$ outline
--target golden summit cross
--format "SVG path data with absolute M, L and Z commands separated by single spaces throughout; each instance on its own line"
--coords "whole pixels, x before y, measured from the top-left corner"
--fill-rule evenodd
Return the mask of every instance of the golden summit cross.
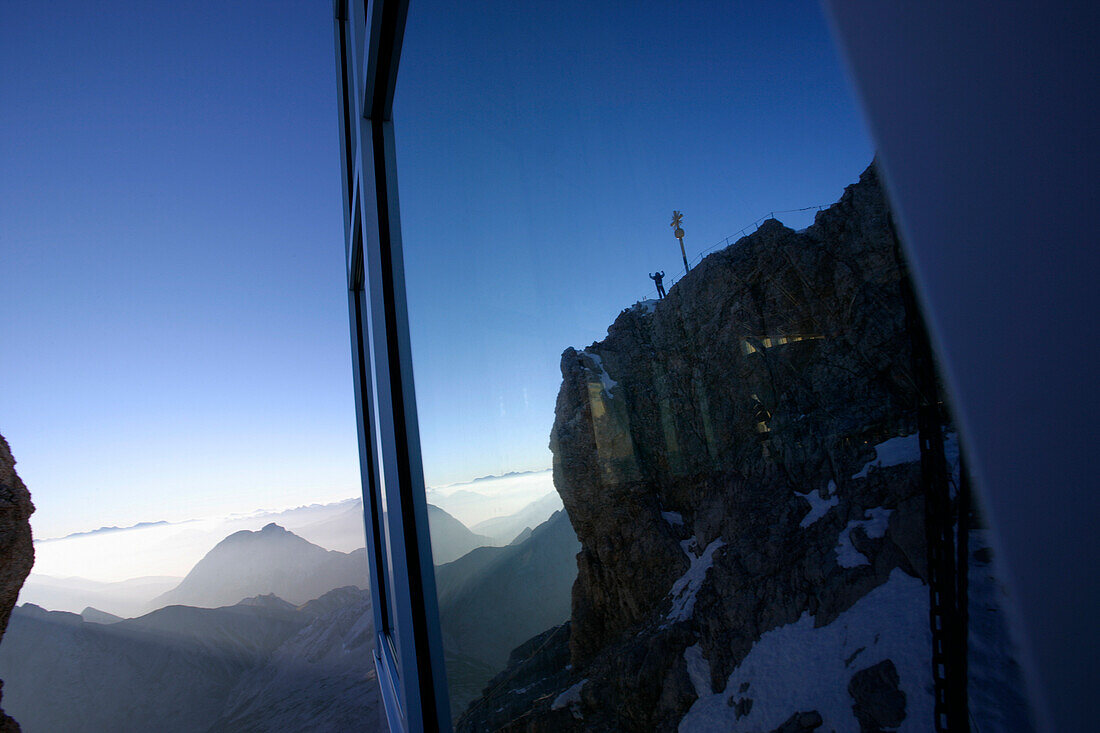
M 685 272 L 690 270 L 683 241 L 684 232 L 681 226 L 683 216 L 680 211 L 674 210 L 671 225 L 674 229 L 674 236 L 678 239 L 685 268 Z

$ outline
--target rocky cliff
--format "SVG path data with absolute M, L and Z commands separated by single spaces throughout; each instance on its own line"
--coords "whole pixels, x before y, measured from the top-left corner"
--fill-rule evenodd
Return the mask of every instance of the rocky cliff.
M 29 492 L 15 471 L 15 463 L 8 442 L 0 435 L 0 640 L 6 629 L 21 588 L 34 563 L 34 550 L 29 519 L 34 510 Z M 19 730 L 18 724 L 0 710 L 0 733 Z
M 728 249 L 709 255 L 658 301 L 641 302 L 619 314 L 604 340 L 561 356 L 562 380 L 551 437 L 555 483 L 580 543 L 570 623 L 513 653 L 510 664 L 459 722 L 459 730 L 797 730 L 874 730 L 903 724 L 929 730 L 931 710 L 924 531 L 909 345 L 899 271 L 883 190 L 872 167 L 808 228 L 797 233 L 772 219 Z

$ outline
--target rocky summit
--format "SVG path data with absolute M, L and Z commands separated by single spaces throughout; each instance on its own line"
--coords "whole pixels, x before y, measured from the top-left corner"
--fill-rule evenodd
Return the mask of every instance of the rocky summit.
M 711 254 L 676 283 L 662 300 L 641 302 L 621 312 L 604 339 L 582 350 L 565 349 L 551 442 L 555 484 L 580 543 L 570 621 L 522 644 L 458 722 L 458 730 L 748 730 L 759 731 L 932 729 L 931 648 L 915 391 L 901 282 L 904 269 L 893 235 L 884 193 L 872 164 L 834 206 L 818 213 L 814 225 L 797 232 L 772 219 L 727 249 Z

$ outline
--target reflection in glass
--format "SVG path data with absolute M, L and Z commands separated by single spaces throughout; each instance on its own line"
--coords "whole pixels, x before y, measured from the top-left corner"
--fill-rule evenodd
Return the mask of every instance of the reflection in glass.
M 882 186 L 819 18 L 725 10 L 640 11 L 632 18 L 593 16 L 583 29 L 551 12 L 534 23 L 499 7 L 476 14 L 435 6 L 410 15 L 398 141 L 410 314 L 440 611 L 453 714 L 458 730 L 956 730 L 974 720 L 981 730 L 1027 730 L 1029 714 L 985 526 L 969 492 L 958 432 L 938 376 Z M 802 211 L 762 217 L 741 231 L 735 226 L 783 206 Z M 715 30 L 733 26 L 756 32 L 728 39 Z M 683 213 L 670 237 L 667 211 Z

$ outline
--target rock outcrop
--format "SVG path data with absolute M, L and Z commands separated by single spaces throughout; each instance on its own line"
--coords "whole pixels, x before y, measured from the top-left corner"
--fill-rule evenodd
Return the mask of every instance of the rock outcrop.
M 924 715 L 929 648 L 926 636 L 925 545 L 908 332 L 899 283 L 902 276 L 882 188 L 872 167 L 808 228 L 797 233 L 772 219 L 732 246 L 709 256 L 670 289 L 665 300 L 642 302 L 620 313 L 604 340 L 580 351 L 566 348 L 551 440 L 555 483 L 581 545 L 570 621 L 548 646 L 517 656 L 459 722 L 459 730 L 674 730 L 691 710 L 696 725 L 704 711 L 717 729 L 767 730 L 846 729 L 855 722 L 847 689 L 853 674 L 898 655 L 889 665 L 900 677 L 901 691 L 866 675 L 855 681 L 859 715 L 888 723 L 908 693 L 908 715 Z M 821 708 L 810 696 L 788 708 L 763 694 L 728 689 L 734 673 L 769 631 L 777 641 L 819 628 L 824 645 L 836 623 L 898 627 L 897 612 L 914 621 L 912 638 L 889 647 L 872 634 L 866 650 L 836 648 L 824 654 L 839 665 L 844 709 Z M 567 634 L 568 666 L 546 674 L 548 654 L 561 656 Z
M 34 563 L 34 551 L 29 517 L 34 511 L 29 492 L 15 471 L 15 463 L 8 442 L 0 435 L 0 640 L 6 629 L 21 588 Z M 19 730 L 18 724 L 0 709 L 0 733 Z

